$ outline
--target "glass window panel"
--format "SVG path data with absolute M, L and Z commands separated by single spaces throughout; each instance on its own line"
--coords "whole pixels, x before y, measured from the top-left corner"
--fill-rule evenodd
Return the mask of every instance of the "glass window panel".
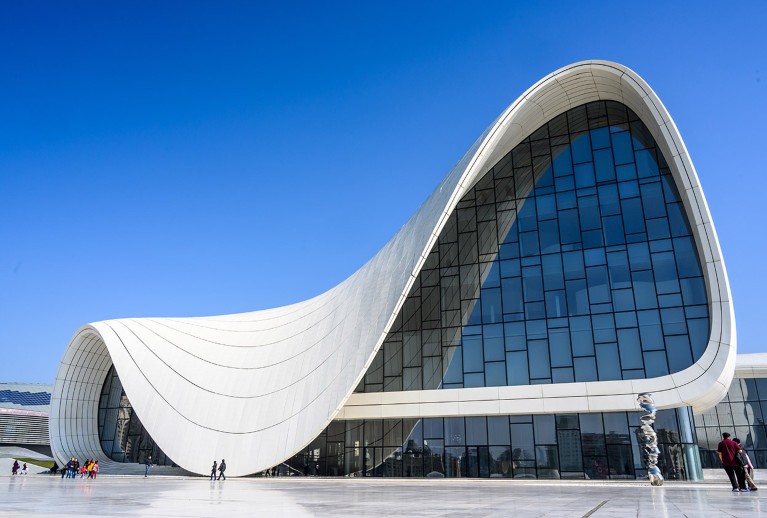
M 640 150 L 635 152 L 635 159 L 639 178 L 648 177 L 659 176 L 659 170 L 654 155 L 654 150 Z
M 556 194 L 557 205 L 559 213 L 560 226 L 564 219 L 571 219 L 563 212 L 567 209 L 577 209 L 576 194 L 571 191 L 569 192 L 561 192 Z M 577 210 L 574 214 L 577 220 Z M 571 179 L 574 177 L 569 177 L 567 178 Z
M 610 291 L 608 284 L 608 277 L 607 268 L 603 266 L 587 267 L 588 296 L 592 304 L 611 302 Z
M 502 300 L 504 313 L 519 313 L 523 312 L 523 299 L 522 282 L 521 278 L 507 278 L 502 280 Z
M 647 243 L 632 243 L 627 246 L 630 267 L 631 271 L 648 270 L 652 267 L 649 250 Z
M 565 191 L 572 191 L 575 187 L 574 176 L 564 176 L 560 177 L 555 177 L 555 188 L 558 193 Z
M 638 181 L 623 181 L 618 184 L 618 188 L 619 194 L 621 199 L 625 199 L 638 197 L 640 194 Z M 641 212 L 641 200 L 636 200 L 639 204 L 638 208 Z M 643 214 L 641 217 L 643 218 Z M 624 208 L 625 211 L 625 205 Z
M 486 417 L 466 417 L 466 444 L 471 445 L 488 445 L 487 425 Z
M 589 305 L 587 285 L 585 280 L 581 279 L 579 280 L 571 280 L 566 282 L 567 292 L 567 300 L 568 314 L 571 316 L 584 315 L 589 314 L 590 309 Z
M 555 176 L 564 176 L 572 174 L 572 163 L 569 145 L 553 151 L 553 163 L 552 165 Z
M 599 381 L 616 380 L 621 379 L 620 362 L 618 348 L 617 344 L 614 343 L 610 344 L 595 344 Z
M 526 325 L 526 331 L 528 338 L 532 339 L 537 338 L 547 338 L 547 326 L 545 320 L 536 320 L 534 321 L 527 321 L 525 325 Z
M 642 204 L 645 216 L 648 220 L 653 218 L 664 217 L 666 216 L 666 210 L 665 201 L 663 197 L 662 188 L 660 182 L 653 182 L 640 185 Z
M 549 290 L 564 289 L 564 282 L 562 260 L 562 256 L 558 254 L 554 254 L 550 255 L 543 255 L 542 260 L 543 280 L 545 289 Z
M 483 326 L 483 335 L 484 353 L 485 361 L 503 361 L 505 355 L 504 350 L 503 324 L 493 324 Z
M 555 419 L 553 415 L 535 415 L 533 418 L 535 437 L 535 444 L 556 444 Z
M 683 303 L 686 305 L 707 304 L 707 298 L 704 281 L 702 277 L 693 277 L 695 278 L 680 279 Z
M 581 279 L 585 278 L 585 271 L 583 255 L 581 251 L 575 251 L 573 252 L 567 252 L 562 254 L 562 257 L 564 268 L 565 279 L 569 280 L 574 279 Z
M 507 386 L 506 371 L 506 366 L 505 362 L 501 361 L 499 362 L 485 363 L 485 386 L 491 387 L 494 386 Z
M 574 371 L 572 367 L 561 367 L 557 368 L 552 368 L 552 383 L 571 383 L 575 381 L 574 375 Z
M 594 354 L 594 350 L 593 345 L 594 343 L 592 330 L 590 325 L 590 321 L 588 317 L 574 317 L 570 319 L 571 321 L 571 337 L 573 354 L 576 356 L 589 356 Z M 577 318 L 585 318 L 588 323 L 587 326 L 581 329 L 576 329 L 573 324 L 573 320 Z
M 511 432 L 512 458 L 515 460 L 535 460 L 533 433 L 533 424 L 521 424 L 511 423 Z
M 609 127 L 601 127 L 601 128 L 592 130 L 590 133 L 592 144 L 592 149 L 596 150 L 599 149 L 610 147 L 610 142 Z
M 595 342 L 615 342 L 616 338 L 614 318 L 611 313 L 604 315 L 596 315 L 592 316 L 594 338 Z
M 465 432 L 464 417 L 450 417 L 444 418 L 445 430 L 445 440 L 447 445 L 461 445 L 465 444 Z
M 567 315 L 566 296 L 566 292 L 563 290 L 554 291 L 546 292 L 545 296 L 546 298 L 546 314 L 548 318 L 555 318 L 562 317 Z
M 643 359 L 638 330 L 636 329 L 620 329 L 617 331 L 621 365 L 622 369 L 643 369 Z
M 657 293 L 661 294 L 668 293 L 678 293 L 680 289 L 677 277 L 676 265 L 674 259 L 674 255 L 672 252 L 652 253 L 653 272 L 655 277 L 655 282 Z
M 601 228 L 601 216 L 599 211 L 598 196 L 585 196 L 578 199 L 579 208 L 580 222 L 582 231 L 589 230 L 597 230 Z
M 425 439 L 439 439 L 443 438 L 443 418 L 427 418 L 423 420 L 423 431 Z
M 610 286 L 614 289 L 631 287 L 631 280 L 629 268 L 628 256 L 625 251 L 615 251 L 607 254 L 607 258 L 610 280 Z
M 527 351 L 513 351 L 506 354 L 507 377 L 509 385 L 529 385 L 529 376 L 527 355 Z
M 592 159 L 589 133 L 584 133 L 576 137 L 573 137 L 571 144 L 572 159 L 573 163 L 590 162 Z
M 544 300 L 543 293 L 542 276 L 540 267 L 526 267 L 522 269 L 523 278 L 524 300 L 527 302 Z
M 616 328 L 622 328 L 637 327 L 638 325 L 637 317 L 635 312 L 623 312 L 619 313 L 615 313 Z
M 645 370 L 648 378 L 657 377 L 669 374 L 668 366 L 665 351 L 646 351 L 642 354 L 644 355 Z
M 481 290 L 482 322 L 486 324 L 497 323 L 502 321 L 501 289 L 496 288 L 486 289 Z
M 582 244 L 583 248 L 589 248 L 600 247 L 604 246 L 603 235 L 603 231 L 599 230 L 593 230 L 589 231 L 583 231 L 581 235 L 582 237 Z
M 549 340 L 551 363 L 552 367 L 568 367 L 572 366 L 571 350 L 570 343 L 570 337 L 569 332 L 565 329 L 555 329 L 549 331 Z
M 464 372 L 482 372 L 484 364 L 482 336 L 464 336 L 462 342 Z
M 600 183 L 615 180 L 615 170 L 613 162 L 612 149 L 606 149 L 598 150 L 593 152 L 594 158 L 594 164 L 596 172 L 596 180 Z
M 540 253 L 544 254 L 556 252 L 560 251 L 560 243 L 557 220 L 550 220 L 548 221 L 542 221 L 539 225 Z
M 531 378 L 550 378 L 550 368 L 549 349 L 547 340 L 532 340 L 528 342 L 528 350 L 530 366 L 530 374 Z
M 670 237 L 670 231 L 667 218 L 658 218 L 654 219 L 646 220 L 646 224 L 648 239 L 652 240 L 661 239 L 665 239 Z
M 606 261 L 605 250 L 601 248 L 594 249 L 584 250 L 584 261 L 586 266 L 594 266 L 605 265 Z
M 504 260 L 500 262 L 500 271 L 501 277 L 505 278 L 510 277 L 521 277 L 521 272 L 520 263 L 519 259 L 511 259 L 509 260 Z
M 617 179 L 621 181 L 626 180 L 631 180 L 637 178 L 637 176 L 635 164 L 631 163 L 632 164 L 620 165 L 616 165 L 616 173 Z
M 664 335 L 681 334 L 686 334 L 686 322 L 684 313 L 682 308 L 670 308 L 661 310 L 661 317 Z
M 667 206 L 667 211 L 669 220 L 670 232 L 672 236 L 676 237 L 689 235 L 690 231 L 684 213 L 684 209 L 681 203 L 669 203 Z
M 634 162 L 634 157 L 633 148 L 631 140 L 631 134 L 628 132 L 623 132 L 619 133 L 612 134 L 612 145 L 615 164 L 626 164 Z
M 657 308 L 657 301 L 654 278 L 651 271 L 634 271 L 632 275 L 634 294 L 637 309 L 644 309 Z
M 443 383 L 461 383 L 463 380 L 463 372 L 462 353 L 460 347 L 445 347 L 443 350 L 443 364 L 445 371 L 443 378 Z
M 612 297 L 615 311 L 630 311 L 635 309 L 633 289 L 612 290 Z
M 633 465 L 633 457 L 632 450 L 630 445 L 608 445 L 607 450 L 609 470 L 609 475 L 611 479 L 632 479 L 635 477 Z
M 509 419 L 505 416 L 492 416 L 487 418 L 488 432 L 489 444 L 494 445 L 510 445 L 510 436 Z
M 673 245 L 680 277 L 691 277 L 700 276 L 701 272 L 698 259 L 697 254 L 693 240 L 689 237 L 673 238 Z

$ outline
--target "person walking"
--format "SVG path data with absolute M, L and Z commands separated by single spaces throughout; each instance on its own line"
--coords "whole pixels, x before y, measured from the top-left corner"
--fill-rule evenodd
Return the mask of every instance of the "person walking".
M 75 458 L 73 457 L 72 456 L 66 466 L 66 478 L 68 479 L 74 477 L 73 473 L 75 468 Z
M 12 466 L 12 475 L 16 476 L 20 468 L 19 464 L 17 460 L 14 460 L 14 462 Z
M 215 460 L 214 459 L 211 471 L 210 478 L 211 481 L 215 481 L 216 479 L 217 465 L 217 461 Z
M 98 473 L 100 468 L 99 467 L 98 460 L 95 460 L 93 465 L 91 473 L 92 473 L 92 478 L 95 479 L 96 479 Z
M 737 457 L 739 447 L 735 442 L 730 439 L 730 434 L 725 431 L 722 435 L 723 440 L 718 444 L 717 452 L 721 463 L 731 483 L 733 492 L 748 491 L 745 481 L 745 470 L 741 470 Z
M 28 469 L 27 463 L 24 463 L 22 468 L 21 470 L 21 474 L 23 475 L 27 475 Z
M 218 469 L 219 473 L 220 473 L 218 479 L 219 480 L 223 479 L 223 480 L 227 479 L 225 477 L 225 472 L 226 466 L 225 461 L 223 458 Z
M 152 457 L 153 456 L 149 455 L 146 460 L 145 463 L 145 478 L 147 478 L 151 467 L 152 465 Z
M 747 453 L 742 448 L 741 441 L 737 438 L 733 438 L 733 442 L 737 444 L 739 448 L 738 453 L 738 460 L 742 470 L 744 470 L 744 476 L 750 491 L 756 491 L 759 489 L 755 484 L 752 475 L 753 466 Z

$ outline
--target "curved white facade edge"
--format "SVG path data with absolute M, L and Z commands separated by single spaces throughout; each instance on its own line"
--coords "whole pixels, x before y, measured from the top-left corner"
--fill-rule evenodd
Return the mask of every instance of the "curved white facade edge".
M 691 405 L 697 409 L 713 406 L 725 395 L 735 368 L 735 323 L 728 282 L 719 244 L 698 179 L 679 133 L 657 96 L 641 78 L 624 66 L 604 61 L 585 61 L 560 69 L 532 86 L 490 126 L 407 223 L 375 257 L 336 288 L 305 302 L 269 310 L 217 317 L 120 319 L 94 323 L 80 328 L 67 346 L 55 381 L 50 412 L 51 446 L 59 463 L 70 456 L 104 459 L 97 428 L 99 395 L 107 373 L 113 364 L 142 424 L 164 452 L 183 468 L 204 475 L 213 459 L 227 458 L 231 475 L 244 475 L 271 467 L 301 450 L 335 418 L 405 417 L 635 410 L 637 392 L 652 392 L 660 407 Z M 542 124 L 569 109 L 596 100 L 616 100 L 628 106 L 645 122 L 669 163 L 694 234 L 705 277 L 709 301 L 711 337 L 704 355 L 692 366 L 673 375 L 641 380 L 363 394 L 352 394 L 379 349 L 441 231 L 459 200 L 497 161 Z

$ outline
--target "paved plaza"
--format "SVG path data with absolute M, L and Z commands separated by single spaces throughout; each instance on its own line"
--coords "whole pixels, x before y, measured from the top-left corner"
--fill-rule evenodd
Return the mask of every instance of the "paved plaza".
M 214 482 L 199 478 L 103 476 L 97 480 L 67 480 L 56 477 L 32 476 L 0 477 L 0 517 L 75 516 L 168 516 L 172 517 L 237 516 L 319 516 L 326 517 L 380 516 L 439 517 L 602 517 L 621 516 L 674 517 L 751 517 L 767 513 L 767 488 L 761 493 L 731 493 L 727 485 L 706 483 L 670 483 L 659 489 L 640 482 L 585 482 L 486 480 L 360 479 L 248 478 Z

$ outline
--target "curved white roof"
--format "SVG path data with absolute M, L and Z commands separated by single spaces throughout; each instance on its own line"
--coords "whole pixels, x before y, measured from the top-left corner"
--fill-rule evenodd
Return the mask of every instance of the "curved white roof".
M 160 448 L 179 465 L 193 472 L 206 473 L 213 458 L 227 458 L 231 475 L 243 475 L 269 468 L 301 450 L 335 418 L 395 417 L 635 410 L 637 392 L 653 392 L 659 407 L 685 405 L 714 406 L 725 394 L 735 367 L 735 324 L 727 278 L 716 234 L 695 172 L 684 145 L 666 110 L 647 84 L 628 68 L 607 61 L 585 61 L 560 69 L 539 81 L 506 109 L 483 134 L 402 229 L 369 262 L 340 285 L 315 298 L 289 306 L 257 312 L 214 317 L 121 319 L 92 323 L 78 330 L 65 352 L 56 378 L 51 405 L 51 447 L 59 460 L 74 455 L 80 458 L 103 458 L 96 423 L 101 386 L 110 367 L 114 365 L 137 415 Z M 616 100 L 632 108 L 650 130 L 669 163 L 693 230 L 707 285 L 712 330 L 709 345 L 700 360 L 686 370 L 657 379 L 351 395 L 386 336 L 426 258 L 458 201 L 497 161 L 542 124 L 569 109 L 596 100 Z

